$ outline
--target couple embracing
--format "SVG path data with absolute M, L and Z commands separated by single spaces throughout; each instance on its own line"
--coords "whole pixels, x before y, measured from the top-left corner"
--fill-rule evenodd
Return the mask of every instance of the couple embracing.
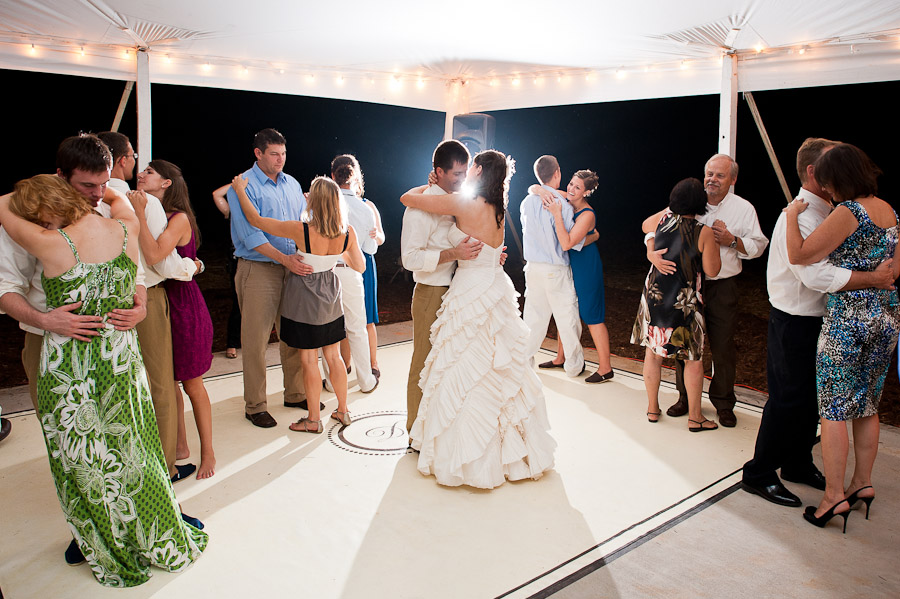
M 435 184 L 410 189 L 400 200 L 408 207 L 404 216 L 401 244 L 403 266 L 412 271 L 416 284 L 413 297 L 414 349 L 407 390 L 410 446 L 418 452 L 418 470 L 444 485 L 494 488 L 507 480 L 536 479 L 553 466 L 554 441 L 547 432 L 549 428 L 541 385 L 532 367 L 528 344 L 529 330 L 519 316 L 516 290 L 502 268 L 504 221 L 513 164 L 504 154 L 491 149 L 477 154 L 468 170 L 469 153 L 459 141 L 451 140 L 439 144 L 433 158 Z M 472 194 L 459 194 L 464 180 L 473 190 Z

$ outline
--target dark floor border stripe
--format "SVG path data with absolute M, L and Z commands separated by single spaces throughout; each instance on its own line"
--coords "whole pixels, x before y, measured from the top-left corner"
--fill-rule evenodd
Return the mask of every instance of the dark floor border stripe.
M 608 554 L 529 597 L 529 599 L 539 599 L 547 597 L 616 559 L 642 544 L 715 503 L 737 490 L 741 484 L 735 484 L 673 518 L 625 545 L 621 548 Z M 666 512 L 671 510 L 742 471 L 741 467 L 684 498 L 631 525 L 541 574 L 498 596 L 494 599 L 502 599 L 532 584 L 593 551 Z

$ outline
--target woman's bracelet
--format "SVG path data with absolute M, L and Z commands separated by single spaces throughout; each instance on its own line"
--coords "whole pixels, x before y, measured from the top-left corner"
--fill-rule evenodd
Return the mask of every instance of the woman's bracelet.
M 647 246 L 650 239 L 656 238 L 655 237 L 655 232 L 648 232 L 644 237 L 644 245 Z

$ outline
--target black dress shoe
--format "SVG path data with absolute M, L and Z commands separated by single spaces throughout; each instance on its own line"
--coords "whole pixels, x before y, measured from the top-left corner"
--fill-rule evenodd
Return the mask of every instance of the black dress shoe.
M 204 523 L 197 518 L 193 517 L 187 515 L 182 512 L 181 517 L 184 522 L 193 526 L 199 530 L 203 530 L 205 526 Z
M 308 410 L 308 403 L 306 399 L 298 402 L 284 402 L 284 406 L 288 408 L 298 408 Z M 325 404 L 320 401 L 320 410 L 325 410 Z
M 75 566 L 85 562 L 86 560 L 76 541 L 73 539 L 70 543 L 65 552 L 65 560 L 68 565 Z
M 790 492 L 784 485 L 779 482 L 769 485 L 757 485 L 742 481 L 741 488 L 750 493 L 758 495 L 773 503 L 789 507 L 801 507 L 802 503 L 799 497 Z
M 720 424 L 725 427 L 732 428 L 736 426 L 736 417 L 733 410 L 725 408 L 727 409 L 718 409 L 717 413 Z
M 666 414 L 670 417 L 678 417 L 686 415 L 688 412 L 688 405 L 686 400 L 679 399 L 678 401 L 667 409 Z
M 193 463 L 189 464 L 181 465 L 175 464 L 176 472 L 171 478 L 171 482 L 174 483 L 185 479 L 196 471 L 196 466 Z
M 253 425 L 262 428 L 271 428 L 277 426 L 277 421 L 266 411 L 254 414 L 249 414 L 245 413 L 245 417 L 252 422 Z
M 807 485 L 816 489 L 824 491 L 826 486 L 826 481 L 824 475 L 817 469 L 816 468 L 801 475 L 796 475 L 790 472 L 786 473 L 782 468 L 781 475 L 781 479 L 791 482 Z

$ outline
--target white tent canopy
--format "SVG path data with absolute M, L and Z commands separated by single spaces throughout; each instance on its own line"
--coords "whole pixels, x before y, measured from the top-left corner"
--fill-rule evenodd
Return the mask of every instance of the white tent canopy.
M 149 113 L 149 83 L 165 83 L 348 99 L 458 113 L 526 107 L 722 93 L 724 149 L 734 142 L 727 130 L 738 92 L 900 79 L 900 3 L 894 0 L 639 0 L 632 2 L 577 0 L 503 2 L 491 1 L 422 2 L 388 0 L 376 3 L 263 0 L 253 3 L 230 0 L 4 0 L 0 8 L 0 68 L 47 72 L 138 81 L 140 110 Z

